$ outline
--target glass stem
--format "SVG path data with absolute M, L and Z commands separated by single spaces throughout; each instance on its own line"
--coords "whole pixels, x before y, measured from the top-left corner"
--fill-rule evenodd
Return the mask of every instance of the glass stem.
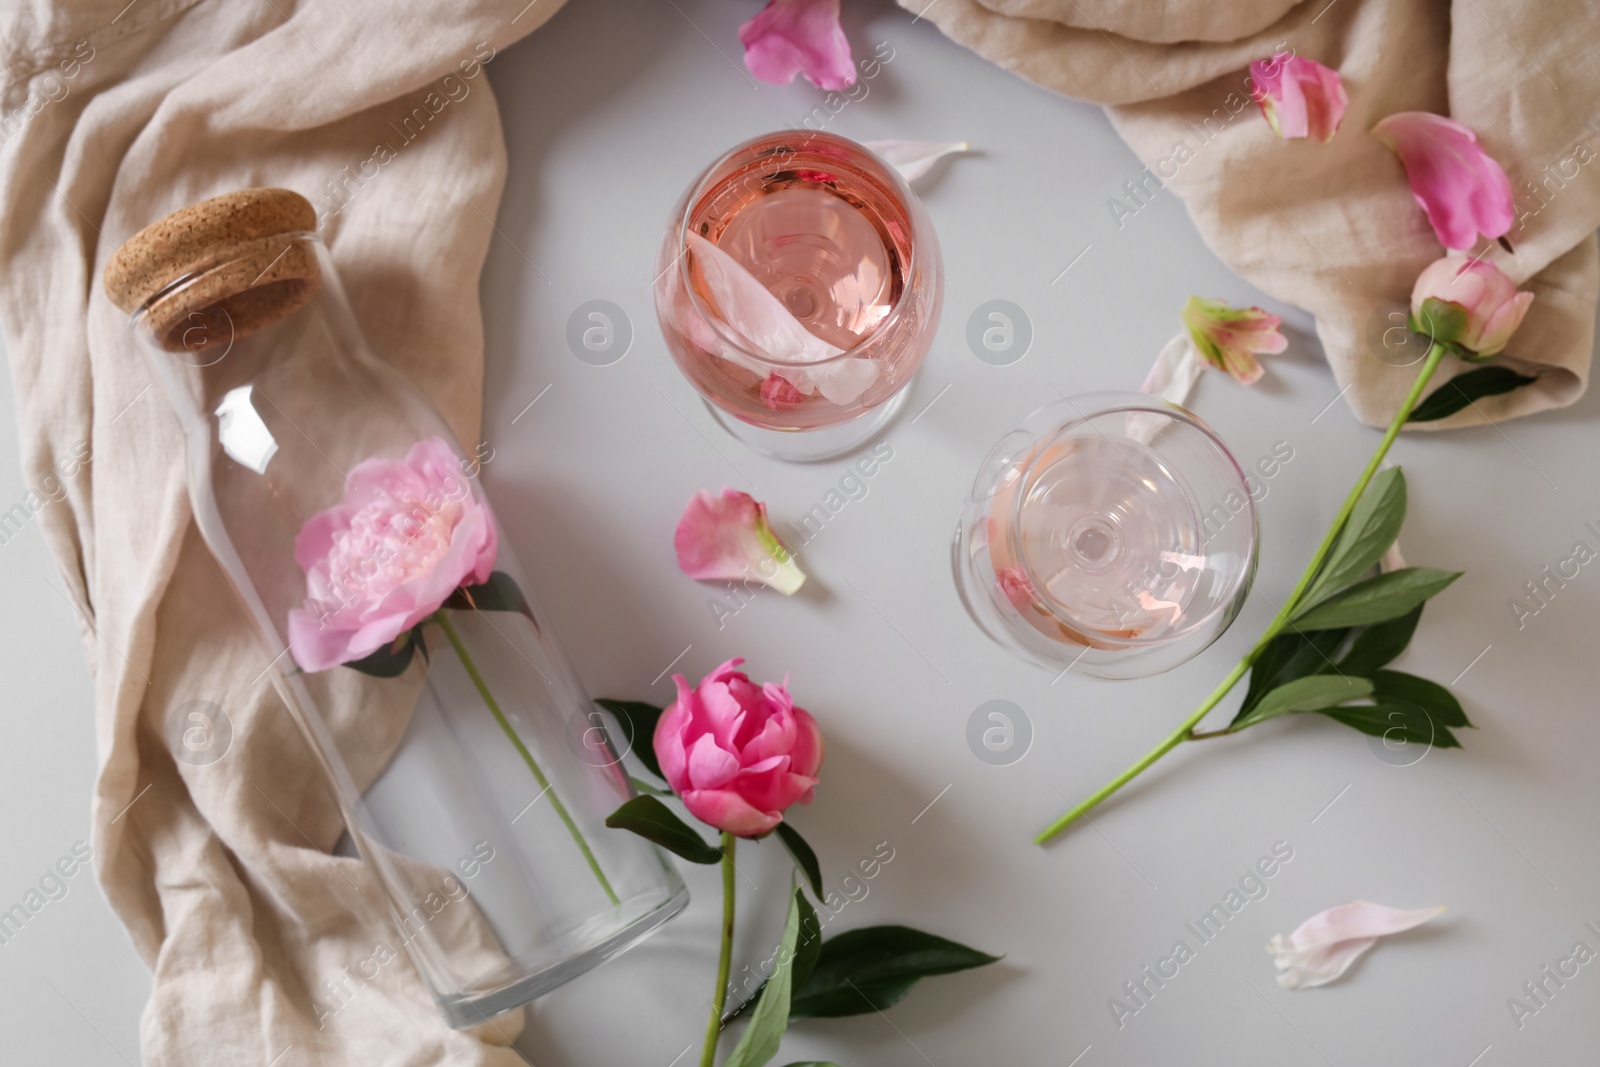
M 720 1035 L 731 966 L 735 915 L 735 856 L 737 836 L 725 831 L 721 838 L 723 898 L 722 929 L 717 978 L 705 1034 L 701 1067 L 713 1067 L 717 1045 Z
M 1042 844 L 1057 835 L 1118 790 L 1183 741 L 1219 736 L 1227 730 L 1196 734 L 1194 728 L 1248 672 L 1268 644 L 1285 628 L 1305 593 L 1315 579 L 1356 504 L 1379 469 L 1384 458 L 1417 404 L 1423 391 L 1447 350 L 1441 345 L 1433 344 L 1410 390 L 1356 484 L 1347 497 L 1300 579 L 1261 637 L 1205 701 L 1164 740 L 1121 774 L 1091 795 L 1036 836 L 1035 843 Z
M 551 805 L 561 819 L 611 903 L 616 906 L 620 901 L 584 837 L 532 754 L 510 723 L 492 694 L 447 613 L 442 607 L 434 616 L 480 695 L 499 725 L 530 771 L 542 791 L 540 795 L 548 794 Z

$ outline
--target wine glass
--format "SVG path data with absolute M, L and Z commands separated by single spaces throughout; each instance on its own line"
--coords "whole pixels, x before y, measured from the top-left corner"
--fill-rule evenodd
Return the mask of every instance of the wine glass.
M 1112 679 L 1142 677 L 1172 669 L 1205 649 L 1232 624 L 1248 592 L 1257 560 L 1257 516 L 1243 472 L 1216 433 L 1193 413 L 1147 394 L 1099 393 L 1065 399 L 1038 409 L 1003 436 L 985 460 L 961 513 L 953 550 L 956 583 L 967 609 L 979 626 L 1001 645 L 1042 665 Z
M 927 212 L 894 169 L 861 145 L 830 133 L 794 130 L 756 136 L 716 160 L 683 194 L 663 236 L 654 286 L 658 321 L 676 363 L 724 429 L 759 452 L 784 460 L 809 461 L 839 456 L 869 441 L 903 405 L 906 388 L 931 346 L 942 302 L 940 252 Z

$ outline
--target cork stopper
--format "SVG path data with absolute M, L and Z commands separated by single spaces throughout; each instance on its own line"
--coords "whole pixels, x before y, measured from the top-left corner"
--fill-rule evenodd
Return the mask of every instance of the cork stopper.
M 143 310 L 143 326 L 159 346 L 171 352 L 194 353 L 230 343 L 291 315 L 313 297 L 321 284 L 320 272 L 312 245 L 299 236 L 316 228 L 315 210 L 305 198 L 289 189 L 253 188 L 218 196 L 182 209 L 134 234 L 112 255 L 103 275 L 104 289 L 114 304 L 131 314 Z

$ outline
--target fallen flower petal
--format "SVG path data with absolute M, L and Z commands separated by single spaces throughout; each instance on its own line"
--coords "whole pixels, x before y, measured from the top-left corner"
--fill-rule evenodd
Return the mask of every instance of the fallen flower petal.
M 913 182 L 927 173 L 939 159 L 949 155 L 968 151 L 970 146 L 967 142 L 944 141 L 879 140 L 864 142 L 864 145 L 896 169 L 907 183 Z
M 738 28 L 739 38 L 746 48 L 745 59 L 747 68 L 759 79 L 774 84 L 787 84 L 801 72 L 814 85 L 825 90 L 838 91 L 853 85 L 856 79 L 849 43 L 840 24 L 840 0 L 771 0 L 763 10 Z
M 1205 366 L 1189 334 L 1185 331 L 1174 336 L 1161 350 L 1141 386 L 1141 391 L 1176 405 L 1183 405 Z M 1161 415 L 1144 412 L 1133 412 L 1126 417 L 1125 430 L 1132 439 L 1148 445 L 1170 420 Z
M 1372 128 L 1372 133 L 1398 156 L 1404 168 L 1415 200 L 1422 207 L 1440 242 L 1448 249 L 1467 250 L 1476 245 L 1479 234 L 1494 240 L 1509 232 L 1515 217 L 1511 185 L 1503 168 L 1480 147 L 1473 131 L 1452 119 L 1425 112 L 1400 112 L 1384 118 Z
M 1181 317 L 1197 350 L 1209 363 L 1224 370 L 1243 384 L 1253 384 L 1264 373 L 1254 354 L 1278 354 L 1287 348 L 1287 339 L 1278 331 L 1282 318 L 1255 307 L 1236 309 L 1222 301 L 1191 296 L 1181 311 Z
M 807 578 L 768 524 L 765 505 L 746 493 L 725 487 L 718 496 L 704 490 L 697 492 L 686 506 L 675 533 L 674 544 L 681 571 L 696 580 L 757 581 L 789 596 L 801 587 Z
M 1341 976 L 1354 961 L 1374 945 L 1379 937 L 1411 929 L 1437 917 L 1446 910 L 1443 906 L 1421 909 L 1397 909 L 1361 900 L 1329 909 L 1311 917 L 1286 938 L 1282 935 L 1275 935 L 1266 948 L 1274 955 L 1279 985 L 1288 990 L 1325 985 Z
M 1327 143 L 1338 129 L 1348 104 L 1348 97 L 1338 73 L 1315 61 L 1295 55 L 1284 58 L 1277 56 L 1250 63 L 1251 93 L 1274 132 L 1284 139 L 1311 138 Z

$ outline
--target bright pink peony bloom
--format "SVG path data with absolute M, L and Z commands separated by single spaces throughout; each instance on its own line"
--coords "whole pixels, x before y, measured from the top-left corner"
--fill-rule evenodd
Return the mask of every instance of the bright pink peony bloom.
M 1211 364 L 1224 370 L 1243 384 L 1253 384 L 1264 373 L 1254 354 L 1277 354 L 1285 350 L 1288 342 L 1278 330 L 1282 319 L 1257 307 L 1237 310 L 1222 301 L 1190 296 L 1180 314 L 1198 352 Z
M 1486 358 L 1499 354 L 1519 326 L 1535 294 L 1518 291 L 1514 282 L 1494 265 L 1481 259 L 1469 260 L 1456 256 L 1445 256 L 1431 264 L 1418 276 L 1411 299 L 1412 315 L 1411 328 L 1433 340 L 1455 344 L 1477 357 Z
M 1315 61 L 1296 55 L 1284 57 L 1275 56 L 1250 63 L 1251 93 L 1274 132 L 1285 139 L 1310 137 L 1325 143 L 1333 137 L 1339 126 L 1348 104 L 1348 97 L 1338 73 Z
M 793 704 L 785 684 L 755 685 L 746 674 L 735 669 L 745 661 L 737 657 L 717 667 L 692 691 L 683 675 L 674 675 L 679 697 L 660 717 L 652 743 L 665 779 L 695 817 L 716 828 L 743 837 L 759 836 L 775 828 L 790 804 L 810 802 L 823 756 L 823 738 L 813 716 Z
M 1473 131 L 1454 120 L 1426 112 L 1402 112 L 1384 118 L 1373 127 L 1371 132 L 1400 157 L 1416 202 L 1423 208 L 1440 241 L 1447 249 L 1466 250 L 1476 245 L 1480 233 L 1491 240 L 1508 233 L 1515 218 L 1510 182 L 1502 167 L 1479 146 Z
M 497 552 L 497 529 L 487 505 L 475 498 L 456 451 L 438 436 L 414 444 L 402 460 L 368 459 L 349 471 L 343 503 L 314 516 L 305 523 L 295 541 L 295 558 L 307 575 L 306 607 L 289 611 L 289 644 L 296 662 L 306 671 L 319 671 L 367 656 L 389 644 L 437 610 L 459 585 L 485 582 L 492 572 Z
M 751 581 L 761 582 L 786 595 L 793 595 L 807 578 L 768 524 L 765 505 L 746 493 L 725 487 L 718 496 L 702 489 L 688 502 L 675 532 L 674 544 L 681 571 L 696 580 Z
M 775 84 L 787 84 L 800 72 L 818 88 L 836 91 L 852 86 L 856 79 L 849 43 L 840 25 L 840 0 L 771 0 L 763 10 L 739 27 L 739 38 L 746 48 L 745 61 L 748 68 L 757 78 Z

